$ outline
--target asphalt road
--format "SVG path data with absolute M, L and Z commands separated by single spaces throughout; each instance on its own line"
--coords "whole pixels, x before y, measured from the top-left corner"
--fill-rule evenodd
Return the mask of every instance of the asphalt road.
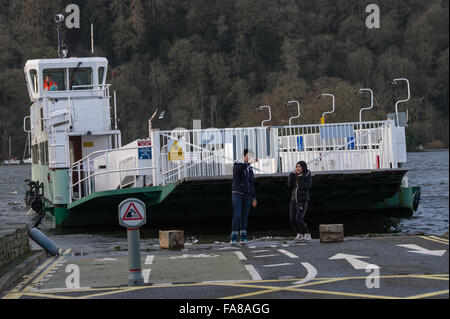
M 120 299 L 132 298 L 143 299 L 180 299 L 184 304 L 186 300 L 203 299 L 313 299 L 347 298 L 356 299 L 449 298 L 448 272 L 449 268 L 448 239 L 435 236 L 406 236 L 352 237 L 338 243 L 320 243 L 317 238 L 305 243 L 285 238 L 254 241 L 244 245 L 233 246 L 228 243 L 220 243 L 185 246 L 184 250 L 174 251 L 157 248 L 142 253 L 142 272 L 145 282 L 143 286 L 128 286 L 128 257 L 125 251 L 104 255 L 73 256 L 70 248 L 66 248 L 61 256 L 48 258 L 40 265 L 34 268 L 23 280 L 1 294 L 0 298 L 9 299 L 49 298 L 54 299 L 107 299 L 111 298 Z

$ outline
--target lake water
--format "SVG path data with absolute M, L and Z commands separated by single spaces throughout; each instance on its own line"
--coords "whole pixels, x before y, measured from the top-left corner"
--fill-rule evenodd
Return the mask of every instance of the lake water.
M 381 233 L 428 234 L 441 235 L 449 230 L 449 151 L 445 150 L 428 152 L 408 153 L 408 162 L 404 167 L 410 170 L 407 174 L 409 186 L 421 185 L 421 201 L 418 209 L 411 218 L 377 218 L 369 220 L 365 218 L 345 222 L 345 235 L 354 235 L 372 233 Z M 39 228 L 48 235 L 62 248 L 71 248 L 75 252 L 86 254 L 94 252 L 114 252 L 126 248 L 126 232 L 124 228 L 107 229 L 103 228 L 63 229 L 52 229 L 52 218 L 48 215 Z M 18 165 L 16 166 L 0 166 L 0 224 L 11 223 L 26 223 L 31 226 L 35 217 L 34 213 L 27 215 L 28 210 L 24 202 L 24 197 L 27 187 L 24 180 L 30 178 L 31 172 L 31 165 Z M 229 220 L 215 228 L 205 229 L 198 225 L 184 228 L 187 243 L 222 241 L 228 241 L 228 231 L 231 224 L 231 211 Z M 275 228 L 252 231 L 252 218 L 250 214 L 249 221 L 249 233 L 250 237 L 258 238 L 283 236 L 293 236 L 287 217 Z M 141 229 L 141 248 L 145 250 L 154 249 L 158 244 L 158 229 Z M 311 225 L 313 237 L 317 237 L 317 225 Z M 38 247 L 34 242 L 31 247 Z

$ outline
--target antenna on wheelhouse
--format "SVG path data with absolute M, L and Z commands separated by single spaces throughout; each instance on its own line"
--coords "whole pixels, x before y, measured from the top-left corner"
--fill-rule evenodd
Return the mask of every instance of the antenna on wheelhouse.
M 94 53 L 94 39 L 93 26 L 93 22 L 91 21 L 90 25 L 91 23 L 91 54 L 93 57 Z
M 55 17 L 55 21 L 57 26 L 58 40 L 58 57 L 62 59 L 63 58 L 67 57 L 67 53 L 68 53 L 65 43 L 63 41 L 62 36 L 63 26 L 64 16 L 61 14 L 57 14 Z

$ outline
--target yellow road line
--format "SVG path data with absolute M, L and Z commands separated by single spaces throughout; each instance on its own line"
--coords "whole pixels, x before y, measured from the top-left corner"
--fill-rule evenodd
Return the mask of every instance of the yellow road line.
M 447 276 L 447 278 L 441 276 L 425 275 L 415 275 L 410 277 L 416 278 L 431 279 L 437 280 L 441 280 L 448 281 L 449 280 Z
M 424 236 L 418 236 L 421 238 L 435 242 L 438 242 L 439 243 L 448 245 L 448 242 L 444 242 L 439 240 L 436 240 L 436 239 Z
M 121 287 L 113 288 L 113 287 L 82 289 L 52 289 L 48 291 L 39 292 L 30 292 L 29 290 L 58 263 L 61 258 L 66 257 L 64 255 L 55 260 L 49 260 L 38 268 L 41 270 L 51 262 L 54 262 L 51 266 L 33 280 L 32 284 L 27 287 L 21 292 L 14 291 L 5 296 L 4 299 L 19 298 L 25 295 L 30 296 L 69 299 L 84 299 L 140 290 L 145 289 L 171 287 L 169 288 L 196 286 L 206 286 L 210 285 L 219 286 L 230 286 L 246 288 L 258 289 L 259 291 L 224 297 L 220 299 L 229 299 L 240 298 L 280 291 L 308 292 L 368 298 L 386 298 L 401 299 L 401 297 L 397 297 L 381 296 L 365 294 L 357 294 L 353 293 L 303 289 L 305 287 L 347 280 L 358 279 L 366 279 L 366 276 L 341 277 L 333 278 L 317 278 L 306 283 L 284 287 L 280 287 L 268 285 L 258 285 L 258 283 L 299 281 L 301 279 L 278 279 L 254 281 L 217 282 L 205 283 L 175 284 L 129 287 Z M 401 275 L 377 276 L 377 278 L 417 278 L 435 280 L 448 280 L 448 274 L 412 275 Z M 55 295 L 58 293 L 83 292 L 94 292 L 97 291 L 102 291 L 104 292 L 75 297 L 64 295 Z M 409 298 L 421 298 L 446 293 L 443 291 L 408 297 Z M 39 273 L 37 268 L 34 274 Z M 30 281 L 32 277 L 25 281 Z M 71 251 L 67 249 L 66 253 Z
M 7 294 L 2 298 L 5 299 L 15 299 L 20 298 L 21 295 L 20 290 L 24 287 L 26 287 L 22 290 L 25 290 L 29 284 L 35 277 L 38 274 L 44 269 L 50 265 L 51 264 L 55 265 L 59 258 L 56 259 L 50 258 L 47 260 L 36 269 L 34 270 L 32 274 L 29 275 L 29 277 L 23 280 Z
M 119 287 L 107 287 L 103 288 L 79 288 L 81 289 L 73 288 L 59 288 L 40 290 L 37 292 L 40 294 L 46 294 L 63 293 L 82 292 L 87 292 L 104 291 L 108 291 L 120 289 Z
M 449 290 L 447 289 L 448 290 L 443 290 L 434 292 L 417 295 L 404 298 L 405 299 L 418 299 L 423 298 L 436 296 L 438 295 L 449 294 Z
M 66 251 L 61 255 L 46 269 L 40 274 L 29 284 L 23 289 L 23 292 L 29 292 L 37 283 L 41 281 L 43 277 L 47 275 L 59 262 L 65 259 L 70 251 L 72 250 L 70 249 L 66 249 Z
M 313 293 L 322 294 L 327 294 L 343 296 L 360 297 L 365 298 L 386 299 L 401 299 L 401 297 L 397 297 L 378 295 L 362 294 L 332 291 L 319 290 L 303 289 L 289 289 L 291 290 L 299 292 Z
M 272 287 L 260 288 L 265 290 L 260 291 L 231 296 L 220 298 L 223 299 L 229 299 L 242 298 L 257 295 L 275 292 L 277 291 L 290 290 L 298 288 L 303 287 L 328 283 L 342 281 L 347 280 L 347 278 L 330 278 L 332 279 L 328 279 L 317 282 L 311 282 L 285 287 Z M 242 285 L 236 284 L 231 286 L 243 287 Z M 255 288 L 262 287 L 256 285 L 251 288 Z
M 32 296 L 45 298 L 60 299 L 76 299 L 73 297 L 69 296 L 65 296 L 48 294 L 36 293 L 32 292 L 28 292 L 26 293 L 22 293 L 19 295 L 24 296 Z
M 220 299 L 228 299 L 243 298 L 251 296 L 269 293 L 286 290 L 287 291 L 297 291 L 304 292 L 300 288 L 317 285 L 335 282 L 354 279 L 367 279 L 367 276 L 362 276 L 358 277 L 353 277 L 331 278 L 326 279 L 316 282 L 310 282 L 303 284 L 285 287 L 272 287 L 272 288 L 253 285 L 252 288 L 261 287 L 262 291 L 253 292 L 231 296 L 224 297 Z M 436 278 L 428 275 L 394 275 L 390 276 L 378 276 L 373 278 L 414 278 L 414 277 L 426 279 L 446 280 L 447 279 Z M 398 299 L 402 297 L 377 296 L 373 294 L 374 298 L 389 298 Z M 231 286 L 236 286 L 247 287 L 241 284 L 222 283 Z M 366 297 L 372 295 L 358 294 L 354 296 Z M 344 295 L 351 294 L 349 293 L 340 293 L 339 294 Z M 336 292 L 332 294 L 338 294 L 339 293 Z M 315 290 L 318 292 L 321 290 Z
M 431 235 L 428 237 L 433 238 L 439 240 L 445 243 L 449 243 L 450 242 L 446 239 L 432 235 Z
M 40 272 L 49 264 L 55 261 L 55 259 L 50 258 L 43 263 L 28 276 L 28 277 L 24 279 L 16 286 L 9 292 L 11 293 L 16 293 L 24 286 L 29 282 Z
M 110 295 L 118 293 L 128 292 L 133 291 L 146 289 L 150 288 L 165 287 L 163 286 L 141 286 L 137 287 L 128 287 L 120 288 L 115 291 L 111 291 L 102 293 L 95 294 L 84 296 L 77 297 L 76 299 L 86 299 L 94 297 L 98 297 L 103 296 Z M 209 283 L 192 283 L 194 284 L 189 284 L 171 285 L 167 285 L 167 287 L 191 286 L 195 286 L 210 285 Z

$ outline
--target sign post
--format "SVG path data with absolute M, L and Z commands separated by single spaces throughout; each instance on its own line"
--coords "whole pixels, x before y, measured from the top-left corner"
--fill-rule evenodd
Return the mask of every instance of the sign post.
M 129 273 L 128 282 L 129 286 L 139 286 L 144 284 L 141 266 L 140 239 L 139 227 L 146 223 L 146 208 L 145 203 L 138 199 L 130 198 L 123 201 L 119 204 L 118 210 L 119 224 L 127 228 L 128 247 L 129 267 Z

